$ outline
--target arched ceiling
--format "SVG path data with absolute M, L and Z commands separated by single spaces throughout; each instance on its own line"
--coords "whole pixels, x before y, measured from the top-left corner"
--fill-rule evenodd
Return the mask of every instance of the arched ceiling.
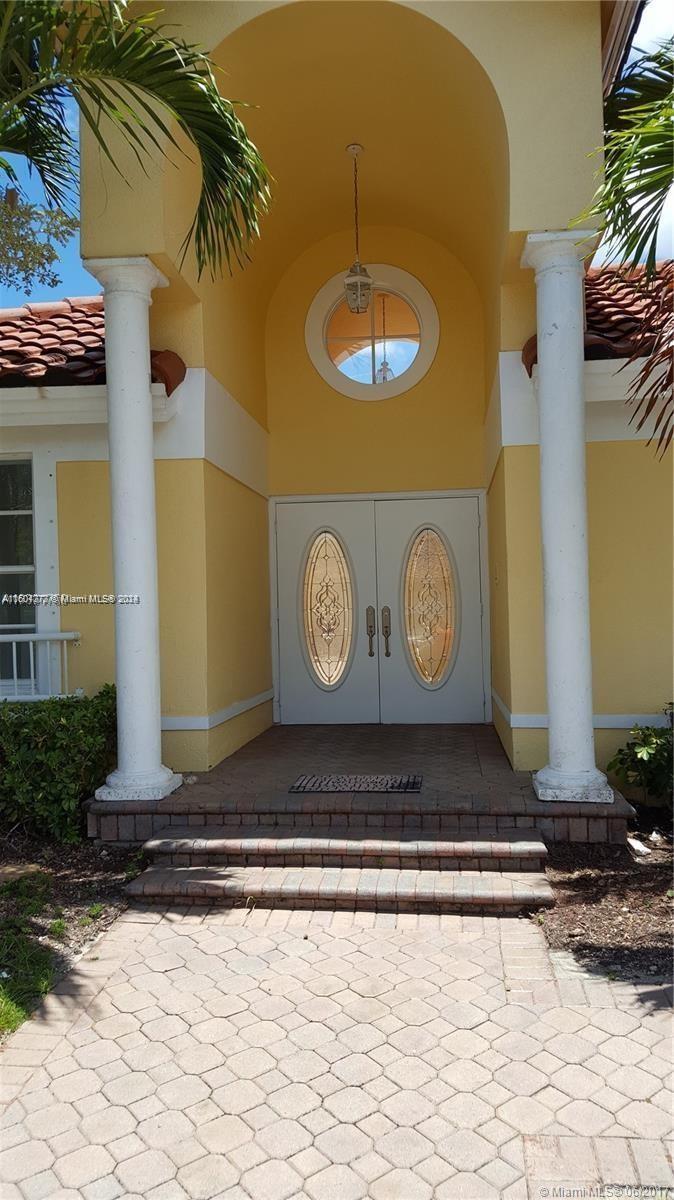
M 456 38 L 425 16 L 396 3 L 300 0 L 271 9 L 242 25 L 218 44 L 213 57 L 226 73 L 220 86 L 225 94 L 254 106 L 241 112 L 249 132 L 260 148 L 274 177 L 274 203 L 254 252 L 252 272 L 260 285 L 272 288 L 290 263 L 310 245 L 337 230 L 348 228 L 352 220 L 351 161 L 343 148 L 355 140 L 365 145 L 360 176 L 362 225 L 404 226 L 436 238 L 456 254 L 483 289 L 493 285 L 507 230 L 508 158 L 505 124 L 496 93 L 483 68 Z M 367 262 L 367 245 L 362 246 L 362 258 Z

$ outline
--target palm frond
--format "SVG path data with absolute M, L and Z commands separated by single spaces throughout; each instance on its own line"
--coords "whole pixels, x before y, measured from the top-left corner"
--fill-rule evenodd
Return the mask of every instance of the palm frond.
M 660 455 L 670 446 L 674 430 L 674 381 L 673 374 L 674 326 L 673 301 L 674 265 L 657 263 L 657 243 L 664 206 L 674 183 L 674 160 L 672 148 L 674 38 L 670 38 L 648 53 L 640 54 L 615 84 L 605 104 L 604 170 L 591 206 L 574 223 L 599 221 L 610 256 L 625 280 L 640 293 L 641 305 L 640 325 L 629 362 L 640 361 L 640 369 L 628 392 L 628 402 L 633 408 L 632 420 L 639 431 L 654 418 L 650 442 L 655 441 Z
M 234 260 L 243 263 L 270 198 L 270 177 L 259 152 L 249 137 L 233 103 L 220 95 L 210 60 L 196 47 L 177 39 L 156 23 L 158 14 L 129 15 L 125 3 L 102 0 L 32 0 L 28 3 L 0 0 L 0 151 L 24 154 L 39 173 L 50 201 L 64 205 L 75 177 L 75 148 L 64 119 L 63 98 L 68 93 L 76 100 L 82 118 L 110 162 L 115 163 L 106 139 L 106 123 L 111 122 L 143 163 L 153 149 L 166 155 L 172 148 L 182 152 L 176 125 L 193 145 L 201 165 L 202 181 L 198 207 L 183 244 L 183 255 L 193 238 L 199 273 L 208 265 L 213 274 Z
M 607 133 L 618 130 L 625 118 L 629 120 L 633 110 L 643 105 L 650 105 L 665 102 L 672 94 L 672 41 L 664 40 L 650 51 L 642 51 L 625 69 L 614 85 L 606 99 L 604 109 L 604 126 Z
M 633 408 L 632 418 L 639 432 L 654 415 L 653 429 L 648 441 L 656 443 L 658 454 L 663 455 L 671 444 L 674 432 L 674 264 L 670 262 L 659 266 L 656 275 L 645 282 L 641 289 L 641 294 L 646 303 L 639 330 L 629 362 L 641 361 L 641 367 L 628 392 L 628 402 Z
M 674 180 L 674 163 L 672 151 L 672 120 L 674 115 L 672 54 L 674 49 L 674 39 L 669 39 L 654 50 L 637 58 L 616 83 L 606 102 L 605 121 L 604 168 L 592 205 L 578 218 L 578 223 L 594 219 L 600 222 L 611 260 L 633 266 L 643 262 L 648 278 L 654 274 L 657 258 L 657 239 L 663 209 Z

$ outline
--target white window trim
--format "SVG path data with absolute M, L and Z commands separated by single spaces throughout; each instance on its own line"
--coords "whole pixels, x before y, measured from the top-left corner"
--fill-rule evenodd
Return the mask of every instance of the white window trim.
M 23 462 L 28 462 L 31 468 L 31 510 L 2 510 L 1 515 L 30 515 L 32 528 L 33 552 L 32 562 L 27 564 L 12 563 L 8 564 L 0 563 L 0 590 L 4 592 L 7 588 L 6 578 L 10 575 L 32 575 L 32 586 L 25 590 L 33 593 L 37 591 L 37 557 L 34 470 L 31 455 L 23 453 L 13 455 L 2 453 L 0 457 L 0 466 Z M 21 633 L 38 632 L 37 623 L 37 606 L 35 606 L 34 622 L 16 627 L 0 625 L 0 633 Z
M 47 447 L 35 447 L 30 450 L 18 450 L 3 452 L 0 456 L 0 462 L 30 461 L 32 465 L 35 593 L 58 595 L 59 589 L 56 467 L 54 451 Z M 58 606 L 36 605 L 36 632 L 41 634 L 60 631 L 60 610 Z
M 420 281 L 404 270 L 385 264 L 367 264 L 375 286 L 399 295 L 411 305 L 419 321 L 420 337 L 419 350 L 412 364 L 402 375 L 383 383 L 365 384 L 351 380 L 338 369 L 329 357 L 326 345 L 326 326 L 335 306 L 344 294 L 344 273 L 336 274 L 323 285 L 310 305 L 305 324 L 305 344 L 313 365 L 321 377 L 336 391 L 352 399 L 371 402 L 383 400 L 403 394 L 415 386 L 428 371 L 435 357 L 439 341 L 440 325 L 436 307 L 430 294 Z
M 59 595 L 59 581 L 56 460 L 55 452 L 46 446 L 27 448 L 0 453 L 0 462 L 30 461 L 32 466 L 32 498 L 34 553 L 34 589 L 37 594 Z M 47 655 L 51 655 L 51 676 L 56 694 L 61 690 L 61 665 L 59 648 L 46 644 L 39 646 L 37 653 L 38 690 L 42 693 L 47 672 Z M 60 632 L 60 606 L 37 604 L 35 610 L 35 632 L 41 636 Z M 29 695 L 17 699 L 33 699 Z

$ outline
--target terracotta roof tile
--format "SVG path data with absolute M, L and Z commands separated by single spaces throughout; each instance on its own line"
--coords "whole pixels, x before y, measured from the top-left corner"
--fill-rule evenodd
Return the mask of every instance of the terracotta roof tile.
M 24 307 L 0 310 L 0 387 L 85 385 L 105 383 L 105 328 L 103 295 L 73 298 L 50 302 L 28 303 Z M 152 382 L 163 382 L 169 395 L 185 377 L 186 367 L 181 358 L 172 351 L 151 351 Z
M 658 264 L 657 273 L 647 292 L 644 287 L 642 267 L 626 275 L 613 267 L 591 268 L 585 275 L 585 332 L 584 339 L 586 360 L 631 358 L 640 341 L 640 351 L 647 355 L 652 345 L 648 338 L 643 338 L 642 323 L 647 316 L 653 337 L 660 323 L 665 321 L 671 309 L 672 294 L 674 290 L 674 262 L 669 261 Z M 537 342 L 535 334 L 526 343 L 522 351 L 522 360 L 529 376 L 537 359 Z

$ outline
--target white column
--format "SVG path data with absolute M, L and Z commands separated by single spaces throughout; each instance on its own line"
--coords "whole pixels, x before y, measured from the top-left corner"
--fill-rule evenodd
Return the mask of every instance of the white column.
M 597 769 L 594 752 L 587 527 L 585 446 L 583 260 L 590 234 L 584 231 L 532 233 L 527 238 L 521 265 L 535 269 L 537 295 L 538 395 L 540 429 L 540 472 L 546 667 L 549 728 L 549 762 L 533 779 L 538 798 L 549 801 L 610 802 L 614 797 L 604 774 Z
M 87 260 L 86 268 L 104 285 L 106 360 L 114 593 L 139 598 L 139 602 L 115 605 L 115 649 L 117 705 L 118 765 L 95 795 L 102 800 L 160 799 L 179 787 L 183 779 L 161 763 L 161 713 L 155 491 L 149 328 L 149 308 L 153 288 L 166 285 L 166 280 L 147 257 Z

